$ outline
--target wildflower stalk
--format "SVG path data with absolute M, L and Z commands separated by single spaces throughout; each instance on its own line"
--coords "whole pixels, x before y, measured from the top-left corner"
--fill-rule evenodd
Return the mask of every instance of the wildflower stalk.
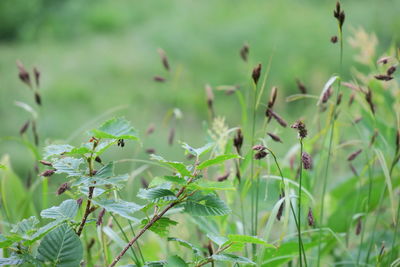
M 320 266 L 321 255 L 322 237 L 322 230 L 324 215 L 324 201 L 326 192 L 327 184 L 327 180 L 329 168 L 331 153 L 332 149 L 333 139 L 334 132 L 336 119 L 337 100 L 333 107 L 332 117 L 330 119 L 330 131 L 329 144 L 327 153 L 327 157 L 323 179 L 323 186 L 320 207 L 320 217 L 318 249 L 317 262 L 317 266 Z M 338 22 L 338 29 L 340 44 L 339 72 L 339 76 L 340 78 L 342 73 L 343 51 L 343 33 L 342 28 L 344 20 L 344 12 L 343 14 L 343 18 L 342 22 L 337 16 Z M 341 84 L 340 80 L 339 80 L 336 92 L 336 101 L 340 95 Z M 341 7 L 340 6 L 339 2 L 337 2 L 337 6 Z
M 303 149 L 303 145 L 302 138 L 300 138 L 300 175 L 299 179 L 298 198 L 298 230 L 298 243 L 299 255 L 300 267 L 302 266 L 302 247 L 301 228 L 301 204 L 302 184 L 302 168 L 303 166 L 302 161 Z

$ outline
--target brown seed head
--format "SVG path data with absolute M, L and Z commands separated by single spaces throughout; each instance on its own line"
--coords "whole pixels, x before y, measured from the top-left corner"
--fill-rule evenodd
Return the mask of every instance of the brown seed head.
M 335 35 L 336 36 L 332 36 L 330 40 L 332 44 L 333 42 L 333 44 L 337 43 L 338 39 L 339 38 Z
M 16 63 L 19 70 L 19 76 L 20 80 L 31 88 L 32 87 L 29 73 L 26 70 L 23 64 L 18 59 Z
M 164 82 L 167 80 L 163 77 L 159 76 L 154 76 L 153 79 L 154 81 L 159 82 Z
M 249 50 L 249 46 L 248 44 L 244 44 L 240 51 L 240 55 L 243 61 L 246 62 L 247 62 L 248 58 Z
M 396 154 L 398 154 L 400 150 L 400 129 L 397 129 L 396 136 Z
M 391 66 L 387 71 L 386 73 L 389 77 L 390 76 L 396 71 L 396 67 L 395 66 Z
M 312 227 L 313 225 L 314 227 L 314 223 L 315 223 L 313 215 L 312 210 L 310 207 L 308 213 L 307 219 L 308 217 L 308 225 Z
M 258 151 L 254 156 L 255 159 L 258 160 L 259 160 L 266 157 L 268 153 L 266 151 L 262 150 L 260 151 Z
M 263 151 L 267 148 L 263 145 L 256 145 L 252 147 L 252 150 L 257 151 Z
M 357 222 L 355 234 L 358 236 L 361 232 L 362 228 L 362 224 L 361 217 L 358 217 Z
M 277 213 L 276 217 L 279 222 L 281 218 L 283 213 L 284 203 L 282 202 Z M 285 198 L 285 195 L 283 191 L 279 196 L 279 200 L 283 198 L 284 196 Z
M 274 86 L 271 90 L 270 98 L 268 104 L 268 108 L 272 108 L 273 107 L 277 97 L 277 88 Z
M 230 174 L 230 172 L 226 172 L 226 173 L 222 175 L 217 177 L 217 181 L 220 182 L 227 180 Z
M 147 150 L 146 148 L 146 153 L 149 154 L 155 154 L 155 149 L 153 148 L 148 148 Z
M 368 88 L 368 90 L 365 94 L 365 98 L 370 107 L 371 110 L 374 115 L 375 113 L 375 106 L 372 100 L 372 92 L 370 88 Z
M 52 163 L 47 161 L 41 160 L 39 162 L 44 165 L 47 166 L 48 166 L 52 167 Z
M 260 64 L 258 64 L 253 70 L 252 74 L 252 78 L 255 84 L 257 85 L 258 83 L 259 77 L 260 79 L 262 65 Z
M 52 176 L 55 172 L 57 170 L 53 169 L 49 169 L 51 170 L 47 170 L 41 173 L 40 176 L 47 177 L 48 177 Z
M 299 120 L 297 120 L 291 127 L 291 128 L 299 130 L 298 131 L 299 137 L 301 138 L 305 138 L 307 135 L 307 130 L 305 125 L 303 121 Z
M 307 94 L 307 89 L 303 83 L 298 79 L 296 79 L 297 86 L 299 90 L 302 94 Z
M 287 125 L 286 121 L 271 109 L 268 108 L 266 111 L 266 116 L 269 118 L 273 118 L 283 127 L 287 127 Z
M 173 145 L 175 133 L 175 128 L 173 127 L 171 128 L 170 129 L 168 139 L 168 143 L 171 147 Z
M 347 159 L 349 161 L 353 161 L 362 151 L 362 149 L 360 149 L 350 154 Z
M 267 132 L 267 133 L 274 141 L 278 142 L 283 143 L 280 137 L 272 133 Z
M 102 225 L 103 221 L 103 217 L 105 213 L 105 209 L 103 208 L 100 212 L 97 219 L 96 225 L 98 226 Z
M 381 75 L 377 75 L 373 76 L 378 80 L 387 81 L 389 81 L 393 79 L 393 77 L 389 75 L 379 74 Z
M 312 167 L 312 159 L 310 155 L 308 153 L 304 152 L 302 154 L 302 158 L 303 168 L 306 169 L 311 169 Z
M 68 183 L 64 183 L 60 185 L 56 192 L 56 195 L 60 195 L 64 193 L 66 191 L 70 189 L 69 185 Z
M 36 87 L 39 88 L 40 86 L 40 76 L 41 74 L 39 70 L 35 67 L 33 69 L 35 79 Z
M 348 106 L 351 106 L 353 103 L 355 98 L 355 94 L 353 93 L 352 93 L 349 98 L 349 101 Z
M 19 131 L 20 135 L 23 135 L 28 129 L 30 122 L 30 120 L 29 120 L 27 121 L 26 121 L 20 129 Z
M 207 84 L 205 87 L 206 96 L 207 100 L 207 104 L 209 109 L 212 110 L 213 106 L 214 96 L 213 91 L 211 86 Z
M 170 69 L 169 62 L 165 52 L 163 49 L 158 49 L 158 52 L 160 56 L 162 63 L 162 64 L 167 71 L 171 70 Z
M 382 57 L 377 60 L 378 65 L 379 63 L 382 64 L 387 64 L 390 59 L 390 57 Z
M 241 129 L 239 129 L 241 128 L 237 129 L 236 134 L 233 141 L 235 147 L 238 153 L 240 154 L 241 149 L 243 142 L 243 135 Z
M 344 94 L 340 93 L 337 98 L 336 104 L 338 107 L 341 103 L 343 95 Z

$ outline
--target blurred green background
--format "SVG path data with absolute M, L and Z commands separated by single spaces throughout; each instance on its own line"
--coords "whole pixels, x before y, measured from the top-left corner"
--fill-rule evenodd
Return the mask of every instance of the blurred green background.
M 81 133 L 113 115 L 123 115 L 134 124 L 142 136 L 150 123 L 156 124 L 156 133 L 143 145 L 160 151 L 173 150 L 167 144 L 169 126 L 163 122 L 169 109 L 177 107 L 182 111 L 183 117 L 177 138 L 195 145 L 201 145 L 204 140 L 204 123 L 208 118 L 204 87 L 208 83 L 214 88 L 220 85 L 239 85 L 244 93 L 250 86 L 249 78 L 252 68 L 259 62 L 263 63 L 265 69 L 271 58 L 271 70 L 266 89 L 276 84 L 280 91 L 278 109 L 286 118 L 296 118 L 297 110 L 307 108 L 296 103 L 285 105 L 284 97 L 297 92 L 295 78 L 302 80 L 311 92 L 317 94 L 332 74 L 338 71 L 338 46 L 330 43 L 331 36 L 337 34 L 337 26 L 332 14 L 336 1 L 308 0 L 273 0 L 265 1 L 211 0 L 195 1 L 173 0 L 166 1 L 102 0 L 0 0 L 0 137 L 0 155 L 10 153 L 14 167 L 22 177 L 32 165 L 26 163 L 34 159 L 26 155 L 26 148 L 6 138 L 10 136 L 18 136 L 19 129 L 29 117 L 28 113 L 15 105 L 14 101 L 23 101 L 35 106 L 31 92 L 19 80 L 15 61 L 20 59 L 30 71 L 34 65 L 42 72 L 41 91 L 43 105 L 39 110 L 40 116 L 38 128 L 42 144 L 47 140 L 66 140 L 74 145 L 85 141 Z M 346 13 L 345 32 L 346 41 L 355 28 L 363 27 L 368 33 L 375 32 L 379 40 L 378 52 L 382 53 L 394 42 L 400 41 L 400 0 L 346 0 L 341 2 Z M 237 126 L 241 120 L 236 97 L 215 91 L 215 102 L 217 113 L 226 116 L 230 126 Z M 350 66 L 357 65 L 353 60 L 354 50 L 345 42 L 344 77 L 351 78 Z M 157 51 L 158 47 L 164 49 L 168 56 L 172 70 L 170 75 L 163 69 Z M 238 52 L 245 42 L 250 45 L 250 56 L 248 64 L 242 61 Z M 167 83 L 157 83 L 152 80 L 155 75 L 166 77 Z

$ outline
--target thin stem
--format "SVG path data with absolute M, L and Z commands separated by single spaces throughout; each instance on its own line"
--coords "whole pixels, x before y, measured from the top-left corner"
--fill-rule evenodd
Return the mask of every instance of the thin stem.
M 256 116 L 256 112 L 257 90 L 257 84 L 253 82 L 253 92 L 254 94 L 252 106 L 253 110 L 252 126 L 251 139 L 251 171 L 250 175 L 252 191 L 254 191 L 254 186 L 253 182 L 254 176 L 254 152 L 252 149 L 253 145 L 254 147 Z M 252 235 L 256 236 L 257 234 L 256 224 L 257 218 L 256 210 L 255 205 L 256 200 L 258 197 L 257 193 L 255 194 L 253 193 L 251 197 L 251 228 Z M 256 253 L 256 245 L 252 243 L 252 247 L 253 257 Z
M 299 245 L 298 243 L 299 255 L 300 267 L 302 266 L 302 253 L 301 246 L 302 242 L 301 233 L 301 204 L 302 184 L 302 159 L 303 147 L 302 138 L 300 138 L 300 175 L 299 180 L 298 197 L 299 195 L 298 204 L 298 239 Z

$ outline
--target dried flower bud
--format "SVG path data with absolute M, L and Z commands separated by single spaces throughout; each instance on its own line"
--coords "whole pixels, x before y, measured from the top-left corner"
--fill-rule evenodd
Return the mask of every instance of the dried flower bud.
M 154 81 L 159 82 L 164 82 L 167 80 L 163 77 L 159 76 L 154 76 L 153 79 Z
M 339 2 L 337 2 L 336 7 L 336 9 L 334 11 L 334 16 L 337 20 L 339 25 L 340 30 L 341 30 L 344 23 L 345 18 L 345 14 L 343 10 L 341 10 L 341 7 Z
M 39 106 L 42 105 L 41 97 L 39 93 L 37 92 L 35 92 L 35 101 Z
M 217 181 L 220 182 L 227 180 L 230 174 L 230 172 L 226 172 L 226 173 L 218 177 L 217 176 Z
M 214 111 L 213 113 L 213 107 L 214 95 L 212 89 L 212 87 L 211 86 L 207 84 L 205 87 L 206 96 L 207 100 L 207 105 L 212 115 L 213 115 Z
M 349 108 L 353 103 L 355 98 L 355 94 L 353 92 L 350 96 L 348 106 L 349 104 Z
M 372 113 L 375 114 L 375 105 L 373 104 L 372 97 L 372 92 L 370 88 L 368 88 L 368 90 L 365 95 L 365 98 L 370 107 Z
M 358 217 L 356 228 L 355 234 L 358 236 L 361 232 L 362 228 L 362 224 L 361 217 Z
M 19 131 L 20 135 L 22 135 L 27 131 L 30 124 L 30 120 L 29 120 L 27 121 L 26 121 L 20 129 Z
M 171 146 L 173 145 L 175 133 L 175 129 L 176 128 L 172 127 L 169 132 L 168 140 L 168 144 Z
M 258 83 L 259 77 L 260 79 L 262 65 L 260 64 L 258 64 L 253 70 L 252 74 L 252 78 L 255 84 L 257 85 Z
M 387 64 L 390 58 L 391 57 L 381 57 L 381 58 L 377 60 L 378 65 L 379 63 L 383 64 Z
M 323 93 L 321 102 L 324 103 L 326 103 L 328 101 L 332 94 L 332 87 L 330 87 Z
M 307 135 L 307 130 L 305 125 L 303 121 L 299 120 L 297 121 L 290 127 L 298 130 L 299 137 L 301 138 L 305 138 Z
M 252 147 L 252 150 L 257 151 L 263 151 L 267 148 L 265 146 L 261 145 L 256 145 Z
M 312 159 L 310 155 L 308 153 L 304 152 L 302 154 L 302 158 L 303 168 L 306 169 L 311 169 L 312 167 Z
M 379 74 L 381 75 L 377 75 L 373 76 L 378 80 L 387 81 L 389 81 L 393 79 L 393 77 L 389 75 Z
M 206 246 L 207 249 L 210 257 L 211 256 L 214 254 L 213 247 L 211 242 L 210 240 Z
M 146 131 L 146 135 L 148 135 L 152 134 L 155 130 L 155 126 L 152 122 L 148 127 Z
M 349 161 L 353 161 L 362 151 L 362 149 L 360 149 L 350 154 L 347 159 Z
M 77 202 L 76 200 L 78 206 L 80 207 L 82 205 L 83 199 L 81 196 L 78 200 L 77 198 Z
M 170 69 L 169 62 L 165 52 L 163 49 L 158 49 L 158 52 L 161 58 L 162 64 L 167 71 L 171 70 Z
M 313 225 L 314 227 L 314 219 L 313 215 L 312 210 L 310 207 L 308 213 L 307 219 L 308 217 L 308 225 L 312 227 Z
M 155 149 L 153 148 L 148 148 L 147 150 L 146 148 L 146 153 L 151 154 L 155 154 Z
M 297 86 L 299 90 L 302 94 L 307 94 L 307 89 L 303 83 L 298 79 L 296 79 Z
M 268 108 L 272 108 L 274 106 L 277 96 L 277 88 L 274 86 L 271 90 L 270 98 L 268 104 Z
M 395 66 L 391 66 L 387 71 L 388 72 L 386 72 L 388 76 L 390 76 L 396 71 L 396 67 Z
M 336 104 L 338 107 L 341 103 L 343 95 L 344 94 L 340 93 L 337 98 Z
M 103 221 L 103 217 L 105 213 L 105 209 L 103 208 L 100 212 L 97 219 L 96 226 L 98 226 L 102 225 Z
M 379 254 L 379 258 L 383 258 L 382 257 L 384 253 L 385 248 L 385 244 L 383 240 L 382 243 L 381 248 Z
M 240 154 L 241 149 L 243 142 L 243 137 L 241 129 L 238 129 L 236 132 L 236 134 L 233 140 L 234 145 L 238 153 Z
M 62 183 L 64 184 L 60 185 L 56 192 L 56 195 L 60 195 L 64 193 L 66 191 L 70 189 L 69 185 L 67 184 L 69 183 Z
M 279 136 L 276 135 L 268 132 L 267 133 L 274 141 L 278 142 L 283 143 Z
M 119 139 L 117 143 L 117 146 L 124 147 L 125 145 L 124 139 Z
M 270 118 L 270 117 L 275 119 L 282 127 L 287 127 L 287 125 L 286 121 L 271 109 L 267 109 L 266 112 L 266 116 Z
M 57 170 L 53 169 L 49 169 L 51 170 L 47 170 L 41 173 L 40 176 L 47 177 L 48 177 L 52 176 L 55 172 Z
M 33 119 L 32 123 L 32 127 L 31 127 L 34 138 L 34 142 L 37 147 L 39 144 L 39 136 L 37 130 L 35 121 Z
M 36 87 L 39 88 L 40 84 L 40 76 L 41 74 L 39 70 L 35 67 L 33 69 L 35 79 Z
M 249 50 L 249 46 L 248 44 L 244 44 L 240 51 L 240 55 L 243 61 L 246 62 L 247 62 L 248 58 Z
M 98 156 L 96 156 L 95 161 L 101 164 L 102 162 L 101 158 Z
M 266 157 L 268 153 L 266 151 L 262 150 L 260 151 L 258 151 L 254 156 L 255 159 L 258 160 L 259 160 Z
M 47 161 L 41 160 L 39 162 L 44 165 L 47 166 L 48 166 L 52 167 L 52 163 Z
M 332 36 L 330 40 L 332 44 L 333 42 L 333 44 L 337 43 L 338 39 L 339 38 L 335 35 L 336 36 Z
M 281 218 L 283 213 L 284 203 L 282 202 L 277 213 L 276 217 L 279 222 Z M 284 196 L 285 198 L 285 195 L 283 191 L 282 192 L 279 196 L 279 200 L 281 200 Z
M 371 138 L 370 141 L 370 145 L 369 143 L 370 148 L 375 142 L 376 138 L 377 137 L 379 133 L 377 129 L 376 130 L 375 128 L 374 133 Z
M 16 63 L 19 70 L 19 76 L 20 80 L 31 88 L 31 82 L 29 73 L 27 72 L 23 64 L 18 60 Z

